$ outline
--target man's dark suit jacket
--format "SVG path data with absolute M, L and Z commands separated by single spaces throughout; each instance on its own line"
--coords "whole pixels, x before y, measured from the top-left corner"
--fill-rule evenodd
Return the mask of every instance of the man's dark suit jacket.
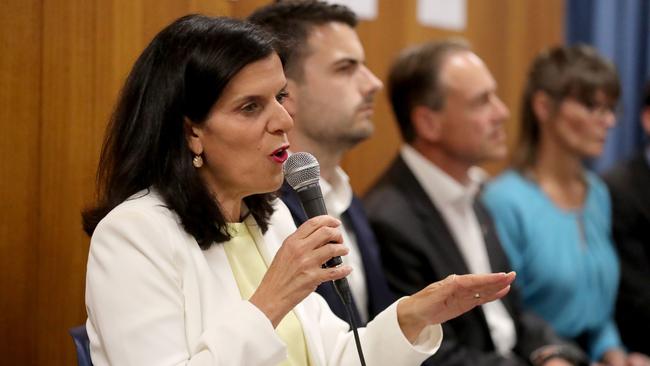
M 443 218 L 402 158 L 398 157 L 365 197 L 366 211 L 379 242 L 384 267 L 392 290 L 399 296 L 415 293 L 433 282 L 443 279 L 449 275 L 470 273 L 466 263 L 456 243 Z M 496 353 L 484 313 L 480 306 L 443 324 L 444 338 L 439 351 L 428 360 L 426 364 L 447 366 L 456 365 L 528 365 L 531 352 L 542 346 L 560 342 L 544 321 L 530 313 L 523 313 L 518 302 L 518 296 L 514 288 L 502 301 L 514 322 L 517 334 L 517 342 L 512 356 L 504 357 Z M 483 232 L 492 272 L 510 272 L 510 266 L 497 237 L 490 217 L 483 205 L 475 205 L 475 211 Z
M 648 329 L 650 325 L 650 167 L 643 154 L 638 154 L 634 158 L 619 165 L 605 175 L 605 180 L 609 187 L 612 198 L 613 230 L 614 241 L 618 250 L 621 266 L 621 281 L 616 308 L 616 318 L 623 342 L 630 350 L 650 354 L 650 340 L 648 340 Z
M 371 230 L 361 202 L 354 196 L 351 205 L 343 214 L 342 220 L 344 226 L 354 232 L 364 268 L 368 299 L 368 319 L 371 319 L 394 302 L 395 298 L 390 290 L 386 279 L 382 270 L 378 247 L 375 237 Z M 304 223 L 307 219 L 298 197 L 294 190 L 285 182 L 280 191 L 281 198 L 288 207 L 297 227 Z M 332 310 L 338 317 L 349 322 L 345 308 L 336 293 L 332 282 L 327 282 L 320 285 L 316 291 L 325 299 Z M 355 305 L 354 311 L 358 326 L 366 325 L 361 323 L 358 311 Z

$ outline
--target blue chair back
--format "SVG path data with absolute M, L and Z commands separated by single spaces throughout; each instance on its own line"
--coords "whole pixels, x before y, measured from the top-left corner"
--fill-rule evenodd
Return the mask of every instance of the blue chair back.
M 78 363 L 78 366 L 92 366 L 92 361 L 91 361 L 89 345 L 89 340 L 85 324 L 69 329 L 69 333 L 73 339 L 76 351 Z

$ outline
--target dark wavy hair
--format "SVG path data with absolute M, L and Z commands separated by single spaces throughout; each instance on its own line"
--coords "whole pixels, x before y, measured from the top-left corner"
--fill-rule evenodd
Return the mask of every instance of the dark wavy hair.
M 602 91 L 615 105 L 620 95 L 620 85 L 618 75 L 613 64 L 604 58 L 592 47 L 581 44 L 573 46 L 558 46 L 541 52 L 534 60 L 530 68 L 523 96 L 521 114 L 521 129 L 517 145 L 513 157 L 513 167 L 520 171 L 524 171 L 532 166 L 536 160 L 540 137 L 539 122 L 533 108 L 533 98 L 536 92 L 541 91 L 547 94 L 557 106 L 567 97 L 574 98 L 587 106 L 594 105 L 597 92 Z
M 273 38 L 268 33 L 249 23 L 234 19 L 209 17 L 200 15 L 189 15 L 178 19 L 157 34 L 136 61 L 123 87 L 106 132 L 97 173 L 97 203 L 82 212 L 83 229 L 91 236 L 97 225 L 111 210 L 137 192 L 153 187 L 162 197 L 167 207 L 178 215 L 185 230 L 195 238 L 202 249 L 207 249 L 213 242 L 220 243 L 230 239 L 224 215 L 192 164 L 193 154 L 189 148 L 184 131 L 185 118 L 199 125 L 205 122 L 211 109 L 230 80 L 245 66 L 275 53 Z M 247 208 L 265 232 L 272 211 L 271 202 L 273 194 L 259 194 L 244 198 Z
M 303 61 L 310 51 L 307 45 L 307 41 L 311 31 L 314 27 L 333 22 L 339 22 L 355 28 L 357 24 L 357 19 L 355 13 L 345 6 L 313 0 L 290 0 L 286 1 L 278 1 L 258 9 L 248 17 L 248 21 L 261 26 L 276 36 L 277 43 L 276 48 L 281 58 L 285 60 L 285 71 L 288 76 L 296 80 L 301 80 L 303 76 Z

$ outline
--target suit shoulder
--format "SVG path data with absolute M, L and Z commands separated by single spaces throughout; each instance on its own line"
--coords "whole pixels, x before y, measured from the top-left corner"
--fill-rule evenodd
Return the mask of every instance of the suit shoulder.
M 395 185 L 388 181 L 384 180 L 379 182 L 375 186 L 371 187 L 363 197 L 364 203 L 374 201 L 380 200 L 388 198 L 395 198 L 400 197 L 403 195 L 401 191 Z
M 156 192 L 146 190 L 136 193 L 110 211 L 102 221 L 107 220 L 117 220 L 125 216 L 128 216 L 132 218 L 138 217 L 142 220 L 176 220 L 176 216 L 166 205 L 162 199 Z
M 403 192 L 393 183 L 386 179 L 382 179 L 365 194 L 362 200 L 365 208 L 366 214 L 371 217 L 387 210 L 394 211 L 406 206 L 406 198 Z
M 93 238 L 100 237 L 105 234 L 112 235 L 119 233 L 126 234 L 131 234 L 138 233 L 144 236 L 157 236 L 155 235 L 167 236 L 174 227 L 180 232 L 183 231 L 180 222 L 180 218 L 171 210 L 167 207 L 161 197 L 153 191 L 142 191 L 135 194 L 110 211 L 98 224 L 93 234 Z
M 136 262 L 143 258 L 158 263 L 167 263 L 173 266 L 177 266 L 178 253 L 183 248 L 199 247 L 193 237 L 184 230 L 177 215 L 165 205 L 164 201 L 154 191 L 144 191 L 134 195 L 117 206 L 104 217 L 97 226 L 91 238 L 89 257 L 89 264 L 91 260 L 107 263 L 116 258 L 136 258 Z

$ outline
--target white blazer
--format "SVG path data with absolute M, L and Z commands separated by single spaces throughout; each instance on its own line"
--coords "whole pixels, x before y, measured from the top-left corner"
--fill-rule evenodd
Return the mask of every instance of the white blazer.
M 86 289 L 87 324 L 92 360 L 95 366 L 116 365 L 275 365 L 286 359 L 286 348 L 267 317 L 256 307 L 241 297 L 222 244 L 212 245 L 209 250 L 202 251 L 194 238 L 183 230 L 178 217 L 166 207 L 155 191 L 142 191 L 114 209 L 100 222 L 92 236 L 87 270 Z M 411 345 L 401 332 L 397 321 L 396 302 L 359 331 L 366 360 L 369 365 L 418 365 L 437 350 L 442 339 L 441 325 L 428 326 L 420 335 L 415 345 Z M 303 329 L 312 364 L 316 366 L 359 364 L 353 337 L 345 322 L 336 317 L 318 294 L 312 293 L 294 309 Z M 271 227 L 263 239 L 254 218 L 250 217 L 245 221 L 257 243 L 264 242 L 266 247 L 261 252 L 268 264 L 286 236 L 296 230 L 293 222 Z M 278 200 L 274 203 L 277 210 L 289 210 Z

